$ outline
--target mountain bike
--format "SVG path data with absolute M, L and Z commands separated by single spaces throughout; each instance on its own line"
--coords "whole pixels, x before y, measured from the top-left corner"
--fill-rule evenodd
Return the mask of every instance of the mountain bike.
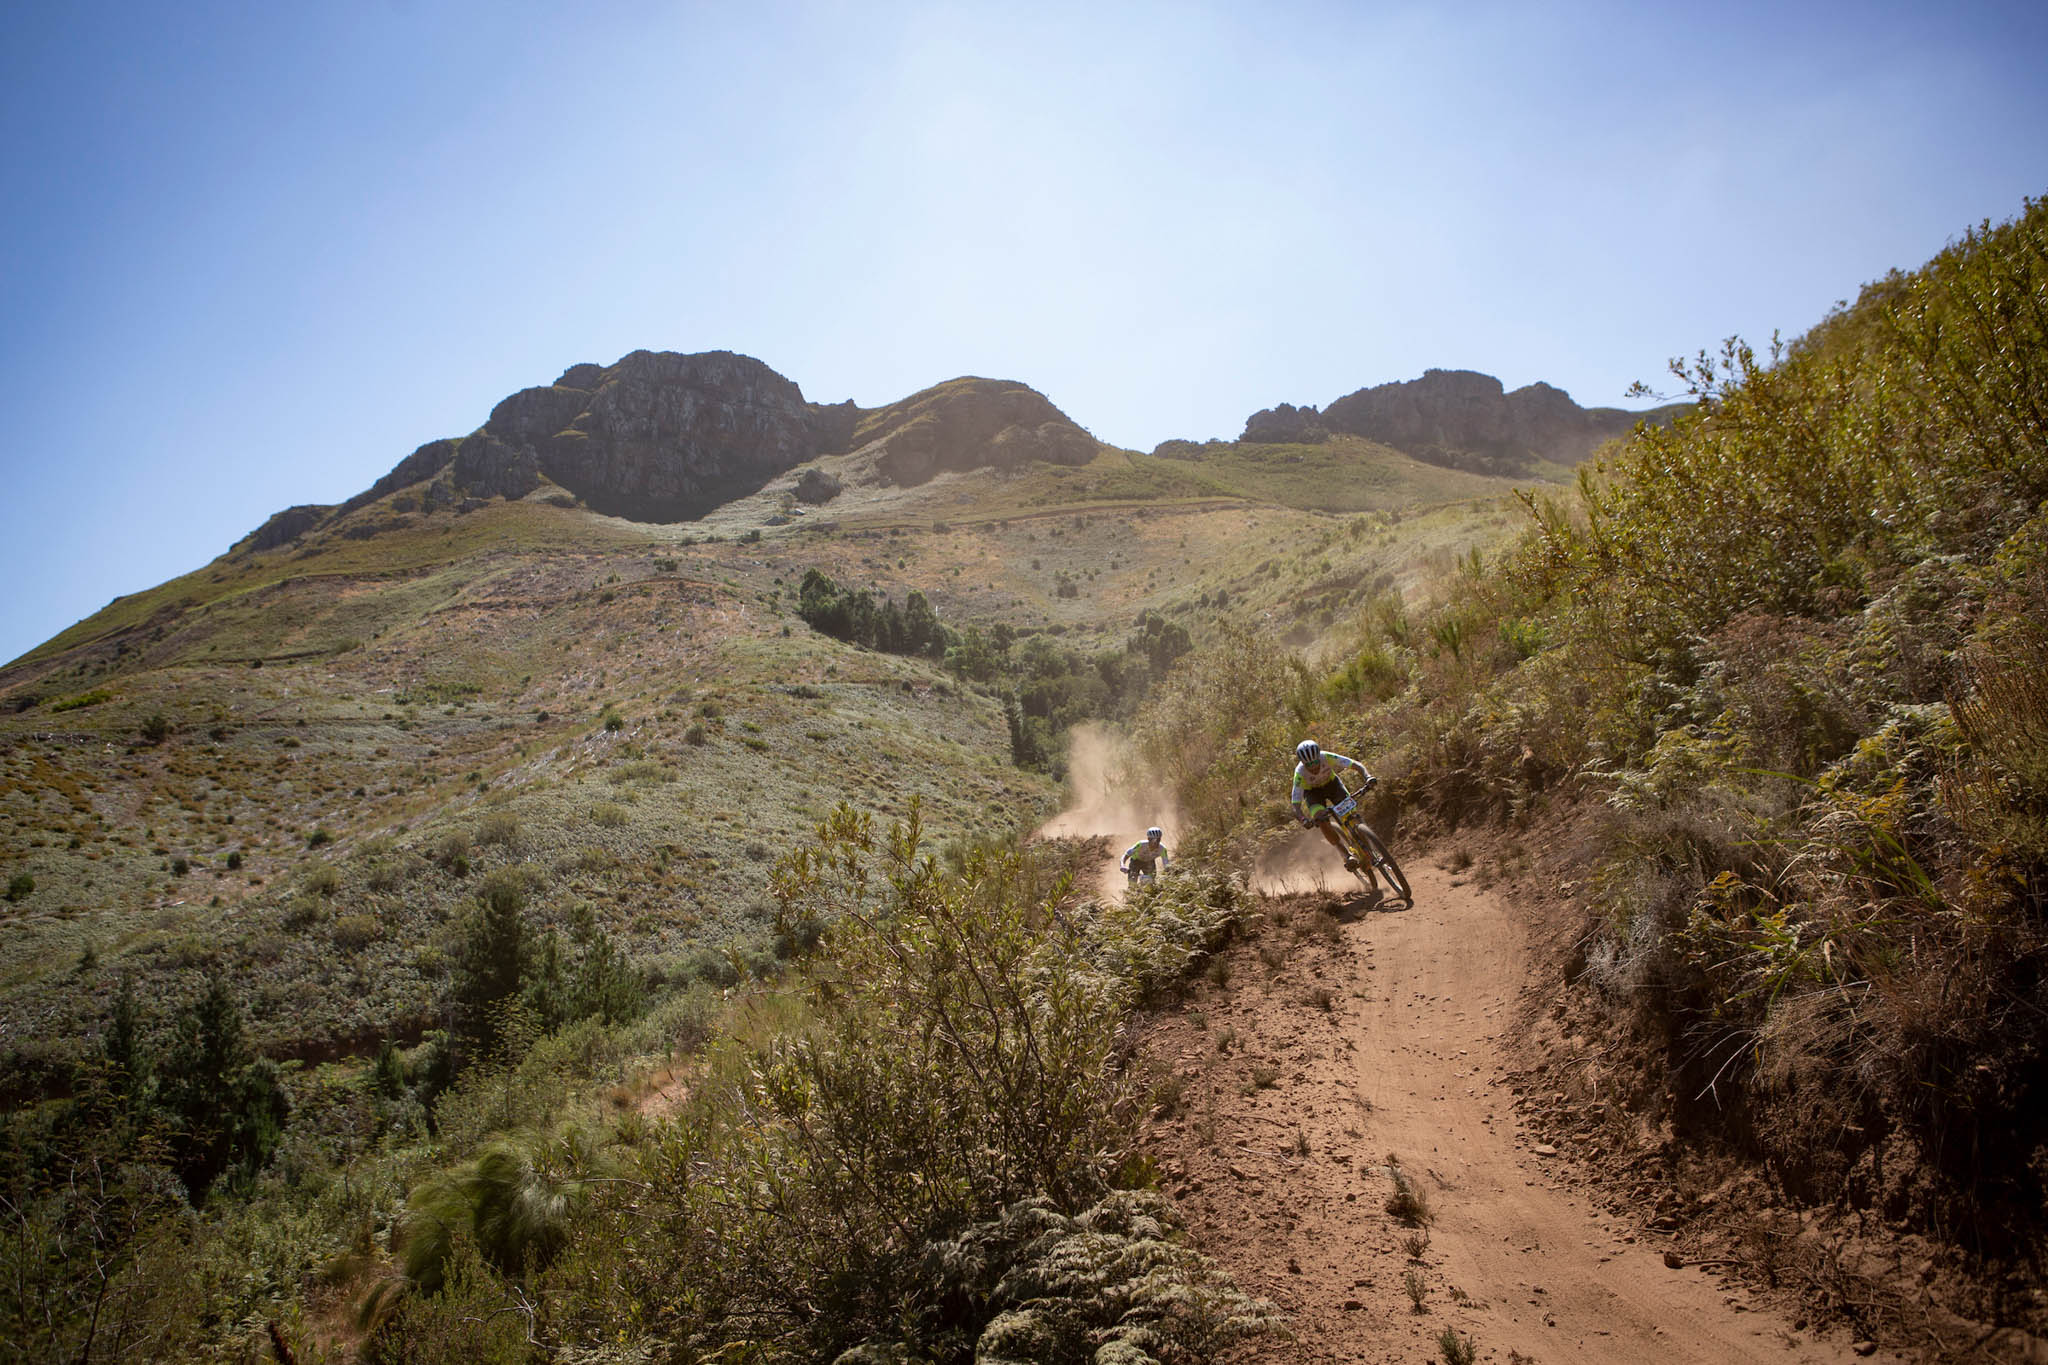
M 1410 885 L 1399 865 L 1382 840 L 1366 823 L 1358 806 L 1358 796 L 1376 784 L 1375 779 L 1367 782 L 1360 792 L 1347 795 L 1344 800 L 1331 806 L 1328 811 L 1347 853 L 1356 865 L 1352 870 L 1369 891 L 1375 889 L 1374 873 L 1378 874 L 1398 899 L 1411 906 L 1413 901 Z

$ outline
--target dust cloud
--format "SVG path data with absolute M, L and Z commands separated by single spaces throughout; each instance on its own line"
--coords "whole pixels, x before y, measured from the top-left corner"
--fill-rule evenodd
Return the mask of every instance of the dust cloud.
M 1179 813 L 1164 792 L 1149 790 L 1137 773 L 1126 744 L 1116 735 L 1097 725 L 1080 725 L 1070 730 L 1068 755 L 1070 806 L 1036 830 L 1033 838 L 1108 836 L 1119 858 L 1123 850 L 1143 839 L 1146 829 L 1156 824 L 1163 829 L 1169 861 L 1176 855 Z M 1127 884 L 1113 857 L 1105 866 L 1096 888 L 1104 899 L 1119 894 Z
M 1307 893 L 1328 894 L 1335 885 L 1348 889 L 1354 886 L 1351 875 L 1345 872 L 1341 857 L 1317 831 L 1304 830 L 1266 848 L 1255 863 L 1253 874 L 1253 889 L 1261 895 L 1274 896 Z

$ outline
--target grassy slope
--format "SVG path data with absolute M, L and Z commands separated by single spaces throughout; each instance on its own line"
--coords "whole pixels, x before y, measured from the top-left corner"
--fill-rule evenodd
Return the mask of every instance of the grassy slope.
M 1011 767 L 1000 703 L 921 662 L 871 654 L 811 635 L 787 608 L 808 566 L 898 595 L 920 587 L 949 622 L 1002 620 L 1088 648 L 1117 644 L 1141 610 L 1167 610 L 1199 633 L 1218 609 L 1300 621 L 1300 640 L 1324 626 L 1344 588 L 1411 579 L 1506 515 L 1465 505 L 1418 517 L 1345 517 L 1226 495 L 1186 464 L 1113 451 L 1087 467 L 948 476 L 918 490 L 833 505 L 832 520 L 773 526 L 753 508 L 758 543 L 739 538 L 748 508 L 703 527 L 632 524 L 532 500 L 402 518 L 381 502 L 289 548 L 232 556 L 107 608 L 0 672 L 0 866 L 33 875 L 37 888 L 0 917 L 0 1044 L 73 1050 L 128 971 L 157 999 L 178 998 L 223 969 L 248 982 L 256 1025 L 270 1046 L 317 1053 L 425 1022 L 474 878 L 496 866 L 527 865 L 543 922 L 588 903 L 633 953 L 677 972 L 694 946 L 758 942 L 764 931 L 766 867 L 842 796 L 887 817 L 921 795 L 940 838 L 1027 824 L 1057 800 L 1046 779 Z M 451 835 L 472 841 L 470 878 L 453 874 L 443 846 Z M 161 744 L 140 737 L 155 714 L 171 727 Z M 99 693 L 107 700 L 59 712 L 64 700 Z M 1314 484 L 1280 482 L 1277 492 L 1303 499 Z

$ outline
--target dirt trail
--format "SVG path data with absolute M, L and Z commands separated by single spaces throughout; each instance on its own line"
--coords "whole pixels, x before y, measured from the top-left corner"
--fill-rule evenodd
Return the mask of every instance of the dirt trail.
M 1354 901 L 1333 924 L 1306 899 L 1273 903 L 1276 923 L 1232 956 L 1233 978 L 1158 1024 L 1147 1050 L 1185 1082 L 1181 1113 L 1155 1125 L 1156 1152 L 1201 1245 L 1251 1290 L 1277 1301 L 1293 1318 L 1294 1341 L 1259 1344 L 1244 1359 L 1285 1362 L 1438 1360 L 1445 1326 L 1471 1338 L 1479 1361 L 1690 1362 L 1862 1360 L 1847 1341 L 1816 1339 L 1708 1268 L 1667 1266 L 1663 1238 L 1613 1219 L 1570 1188 L 1562 1160 L 1520 1137 L 1500 1043 L 1517 1025 L 1519 992 L 1530 977 L 1530 948 L 1507 905 L 1437 867 L 1414 866 L 1415 909 L 1373 911 Z M 1394 1162 L 1426 1197 L 1435 1217 L 1418 1259 L 1403 1248 L 1413 1233 L 1386 1213 Z M 1412 1305 L 1406 1274 L 1420 1275 L 1422 1312 Z

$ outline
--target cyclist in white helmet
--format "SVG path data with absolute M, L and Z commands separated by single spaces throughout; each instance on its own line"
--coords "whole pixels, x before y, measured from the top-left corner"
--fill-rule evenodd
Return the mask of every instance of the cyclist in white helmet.
M 1343 846 L 1329 816 L 1329 808 L 1352 794 L 1341 781 L 1340 773 L 1348 769 L 1356 772 L 1362 778 L 1354 790 L 1363 792 L 1377 781 L 1361 763 L 1344 755 L 1323 751 L 1314 740 L 1304 740 L 1296 748 L 1297 764 L 1294 770 L 1290 801 L 1302 825 L 1316 825 L 1334 848 L 1343 853 Z M 1358 871 L 1356 858 L 1344 852 L 1346 870 Z
M 1146 830 L 1146 838 L 1134 844 L 1121 857 L 1120 868 L 1134 883 L 1141 879 L 1151 879 L 1168 865 L 1168 857 L 1163 845 L 1163 829 L 1155 826 Z

